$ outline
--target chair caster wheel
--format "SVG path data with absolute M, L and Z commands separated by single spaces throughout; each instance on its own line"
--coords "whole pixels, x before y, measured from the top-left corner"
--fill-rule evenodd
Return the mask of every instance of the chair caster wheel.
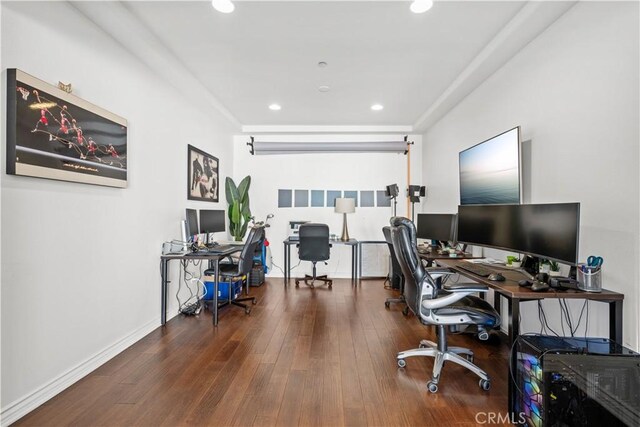
M 329 282 L 328 285 L 329 288 L 332 288 L 332 282 Z
M 385 304 L 384 302 L 385 308 L 389 309 L 390 307 L 390 302 L 386 301 Z
M 257 304 L 257 300 L 255 297 L 252 301 L 252 304 L 255 305 Z
M 489 380 L 480 379 L 479 384 L 480 388 L 486 391 L 488 391 L 490 388 L 491 384 Z
M 419 348 L 427 348 L 427 345 L 422 343 L 420 343 L 419 346 Z
M 398 359 L 397 362 L 398 367 L 400 368 L 404 368 L 406 365 L 406 361 L 403 359 Z
M 250 308 L 246 308 L 245 310 L 245 314 L 248 315 L 251 313 L 251 309 Z
M 299 280 L 296 280 L 295 282 L 295 286 L 298 287 L 299 287 Z
M 472 355 L 466 355 L 466 358 L 468 362 L 473 364 L 474 362 L 474 356 Z
M 402 314 L 405 316 L 408 316 L 409 311 L 409 307 L 408 306 L 406 307 L 402 310 Z
M 436 393 L 438 390 L 438 385 L 432 381 L 430 381 L 427 383 L 427 387 L 430 393 Z

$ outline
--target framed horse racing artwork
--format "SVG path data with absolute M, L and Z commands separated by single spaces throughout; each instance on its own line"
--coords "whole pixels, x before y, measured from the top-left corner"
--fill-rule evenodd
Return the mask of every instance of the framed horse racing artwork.
M 215 202 L 219 202 L 219 160 L 220 159 L 188 144 L 188 171 L 187 192 L 189 200 L 193 200 Z
M 123 188 L 127 187 L 127 120 L 121 117 L 19 70 L 7 69 L 7 108 L 6 137 L 7 151 L 6 164 L 7 174 L 51 179 Z

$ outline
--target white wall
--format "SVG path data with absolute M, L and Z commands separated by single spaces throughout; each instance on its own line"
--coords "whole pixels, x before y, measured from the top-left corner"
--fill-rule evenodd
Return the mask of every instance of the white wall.
M 457 158 L 459 151 L 516 125 L 522 126 L 522 139 L 530 148 L 530 169 L 526 174 L 524 186 L 528 193 L 527 202 L 536 203 L 577 201 L 581 203 L 580 256 L 583 261 L 590 253 L 604 256 L 604 287 L 625 294 L 624 311 L 624 344 L 638 350 L 639 254 L 639 149 L 639 31 L 637 2 L 580 2 L 424 134 L 424 180 L 430 190 L 425 210 L 455 209 L 459 199 Z M 608 336 L 608 312 L 604 304 L 590 303 L 589 334 Z M 522 313 L 522 331 L 540 331 L 535 303 L 528 303 Z M 551 318 L 559 319 L 558 303 L 554 301 L 544 303 Z M 575 302 L 571 307 L 576 321 L 581 303 Z M 553 329 L 561 330 L 557 320 Z
M 223 192 L 219 204 L 186 201 L 186 146 L 190 143 L 220 158 L 221 179 L 232 173 L 232 131 L 223 119 L 194 99 L 188 100 L 131 55 L 65 2 L 12 3 L 2 2 L 2 66 L 17 68 L 54 84 L 59 80 L 72 83 L 75 94 L 128 119 L 128 189 L 119 189 L 6 175 L 3 160 L 1 185 L 2 253 L 1 317 L 2 327 L 2 423 L 9 423 L 159 325 L 160 295 L 159 257 L 163 241 L 180 237 L 179 223 L 187 206 L 199 208 L 225 208 Z M 175 293 L 177 284 L 175 279 L 169 290 L 170 313 L 176 313 Z M 2 159 L 6 153 L 3 128 Z M 177 268 L 173 265 L 173 278 L 177 279 Z
M 238 179 L 251 174 L 252 180 L 250 192 L 252 213 L 261 221 L 271 212 L 275 215 L 271 227 L 267 231 L 267 236 L 270 241 L 274 263 L 283 268 L 283 240 L 287 237 L 289 221 L 304 220 L 329 224 L 330 232 L 341 236 L 343 215 L 334 213 L 333 208 L 323 207 L 293 208 L 278 208 L 278 189 L 321 190 L 384 190 L 386 185 L 397 183 L 403 195 L 407 185 L 407 157 L 402 154 L 378 153 L 343 153 L 268 155 L 250 155 L 247 145 L 250 136 L 235 136 L 234 141 L 234 174 Z M 357 207 L 355 213 L 347 216 L 350 237 L 360 240 L 384 240 L 381 227 L 388 225 L 392 212 L 392 207 Z M 283 142 L 306 141 L 371 141 L 402 140 L 403 135 L 388 136 L 364 135 L 260 135 L 255 137 L 257 141 L 279 141 Z M 342 245 L 334 245 L 328 267 L 318 264 L 318 271 L 333 277 L 350 277 L 350 249 Z M 387 275 L 388 248 L 377 245 L 363 249 L 363 275 Z M 422 155 L 421 148 L 421 136 L 411 135 L 408 140 L 416 142 L 411 148 L 411 160 L 412 184 L 420 184 Z M 293 278 L 311 272 L 311 263 L 302 262 L 292 273 Z M 407 215 L 405 198 L 400 196 L 397 208 L 397 215 Z M 298 263 L 296 248 L 292 247 L 292 267 Z M 275 276 L 282 276 L 282 272 L 275 267 L 270 273 Z

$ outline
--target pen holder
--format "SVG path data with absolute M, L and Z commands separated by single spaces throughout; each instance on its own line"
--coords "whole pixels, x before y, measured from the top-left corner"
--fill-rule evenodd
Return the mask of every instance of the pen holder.
M 591 292 L 601 292 L 602 288 L 602 283 L 601 285 L 602 277 L 602 271 L 600 267 L 591 267 L 584 265 L 580 265 L 577 270 L 578 288 L 584 291 Z

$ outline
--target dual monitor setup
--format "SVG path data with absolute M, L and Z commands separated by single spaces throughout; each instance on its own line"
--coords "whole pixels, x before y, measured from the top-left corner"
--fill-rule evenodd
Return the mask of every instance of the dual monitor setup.
M 198 237 L 201 233 L 205 235 L 204 244 L 211 243 L 209 236 L 213 233 L 222 232 L 226 231 L 225 217 L 226 215 L 224 210 L 204 210 L 186 209 L 186 219 L 183 223 L 182 231 L 183 235 L 183 241 L 194 243 L 200 239 Z
M 502 205 L 459 205 L 457 214 L 418 214 L 417 231 L 417 238 L 446 242 L 453 242 L 511 251 L 528 255 L 534 261 L 539 257 L 571 265 L 578 264 L 579 225 L 580 203 L 561 203 L 554 204 Z

